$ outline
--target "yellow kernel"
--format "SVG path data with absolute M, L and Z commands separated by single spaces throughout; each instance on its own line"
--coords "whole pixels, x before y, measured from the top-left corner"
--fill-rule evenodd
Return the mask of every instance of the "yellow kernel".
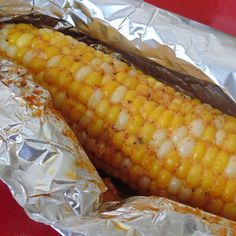
M 153 110 L 150 115 L 150 119 L 154 121 L 158 120 L 162 113 L 163 114 L 164 113 L 166 109 L 165 108 L 164 106 L 159 106 Z
M 119 169 L 123 160 L 123 158 L 122 154 L 118 152 L 118 153 L 115 154 L 113 159 L 112 163 L 111 163 L 114 168 Z
M 70 71 L 73 75 L 74 77 L 75 75 L 75 74 L 78 70 L 79 72 L 79 69 L 83 66 L 85 66 L 83 64 L 79 62 L 77 62 L 73 63 L 70 67 Z
M 68 47 L 70 43 L 69 42 L 63 34 L 62 35 L 58 34 L 59 35 L 55 37 L 56 43 L 57 46 L 61 48 Z M 57 33 L 59 32 L 54 32 Z M 50 41 L 51 43 L 51 40 Z
M 88 125 L 87 130 L 88 134 L 93 137 L 95 137 L 99 135 L 103 127 L 104 122 L 103 121 L 102 119 L 96 119 Z
M 95 112 L 98 116 L 102 118 L 106 116 L 107 114 L 107 112 L 110 106 L 109 102 L 105 99 L 103 99 L 103 100 L 99 102 L 96 106 Z
M 80 104 L 77 103 L 71 110 L 70 115 L 69 115 L 71 120 L 74 122 L 78 122 L 81 117 L 86 111 L 86 109 L 84 105 Z
M 34 76 L 34 80 L 39 84 L 43 83 L 44 79 L 45 72 L 43 71 L 41 71 L 41 72 L 37 74 Z
M 42 33 L 41 37 L 42 37 L 43 40 L 48 41 L 53 37 L 53 32 L 46 32 Z
M 202 159 L 202 164 L 206 167 L 211 167 L 216 158 L 216 154 L 217 155 L 219 151 L 216 147 L 212 146 L 211 146 L 209 147 L 208 147 L 204 156 Z
M 206 151 L 206 146 L 204 142 L 198 141 L 195 146 L 193 150 L 193 158 L 198 161 L 200 161 L 203 157 Z
M 186 114 L 188 113 L 192 113 L 194 109 L 192 105 L 189 103 L 184 103 L 186 104 L 182 104 L 182 106 L 180 106 L 181 111 Z
M 158 120 L 158 125 L 159 123 L 160 127 L 165 128 L 167 128 L 171 122 L 174 116 L 174 113 L 171 111 L 165 111 L 165 112 L 161 114 Z
M 82 88 L 83 86 L 81 82 L 77 81 L 73 81 L 70 85 L 67 92 L 68 92 L 68 94 L 70 97 L 77 98 L 79 92 Z
M 127 156 L 129 156 L 130 155 L 133 148 L 135 148 L 136 142 L 136 137 L 134 136 L 128 136 L 128 137 L 123 144 L 122 149 L 123 153 Z
M 56 67 L 51 67 L 47 69 L 44 78 L 45 76 L 45 81 L 50 82 L 52 84 L 56 84 L 57 78 L 59 77 L 60 73 L 59 69 Z
M 148 117 L 154 109 L 155 108 L 158 106 L 154 101 L 147 101 L 144 105 L 141 110 L 141 112 L 144 117 Z
M 116 105 L 114 106 L 113 106 L 109 109 L 105 118 L 110 124 L 114 124 L 121 110 L 121 106 L 120 105 Z
M 217 174 L 221 174 L 223 172 L 227 165 L 229 160 L 229 154 L 228 154 L 224 151 L 220 151 L 217 156 L 212 166 L 212 170 Z
M 15 33 L 10 34 L 10 36 L 8 38 L 9 43 L 13 45 L 15 45 L 17 40 L 18 40 L 18 39 L 22 34 L 22 32 L 18 31 L 13 32 Z
M 91 96 L 94 91 L 93 90 L 90 86 L 88 86 L 84 85 L 84 87 L 83 85 L 79 91 L 77 91 L 78 95 L 78 100 L 84 104 L 87 104 L 88 100 Z
M 139 130 L 143 122 L 143 120 L 141 116 L 139 115 L 133 115 L 133 117 L 132 115 L 127 123 L 126 127 L 126 131 L 131 134 L 135 134 L 138 133 Z
M 207 207 L 207 211 L 211 212 L 211 213 L 219 215 L 221 211 L 222 210 L 224 205 L 222 201 L 219 199 L 212 199 L 208 202 Z
M 154 181 L 152 181 L 150 187 L 149 191 L 150 189 L 150 195 L 153 196 L 158 196 L 159 195 L 159 191 L 158 184 Z
M 158 176 L 161 169 L 161 166 L 159 161 L 157 160 L 155 160 L 149 167 L 148 172 L 150 177 L 155 180 L 155 178 L 156 180 Z
M 190 188 L 194 188 L 198 186 L 200 182 L 202 169 L 201 165 L 195 164 L 195 165 L 193 164 L 189 171 L 189 173 L 188 173 L 186 181 L 187 181 L 188 185 Z
M 143 127 L 141 128 L 140 133 L 142 139 L 144 143 L 148 143 L 151 139 L 153 135 L 156 130 L 156 128 L 153 124 L 149 123 L 145 123 Z
M 42 59 L 38 57 L 37 57 L 33 58 L 33 59 L 30 64 L 31 71 L 34 73 L 37 73 L 43 71 L 45 65 L 45 61 Z
M 168 185 L 171 178 L 171 174 L 167 171 L 163 169 L 162 169 L 159 174 L 157 182 L 158 182 L 158 184 L 159 188 L 166 189 Z
M 25 33 L 23 34 L 17 39 L 16 44 L 17 47 L 25 47 L 29 46 L 29 45 L 31 42 L 33 38 L 33 35 L 32 35 L 28 33 Z
M 123 145 L 124 139 L 124 133 L 122 132 L 116 132 L 112 134 L 111 139 L 112 142 L 115 148 L 119 148 Z
M 236 204 L 234 203 L 228 203 L 227 205 L 226 203 L 223 209 L 221 214 L 222 216 L 232 220 L 236 220 Z
M 137 182 L 139 180 L 142 173 L 142 172 L 141 168 L 137 165 L 132 165 L 129 171 L 130 179 L 132 182 Z
M 62 106 L 62 110 L 61 110 L 64 115 L 64 116 L 69 117 L 70 111 L 71 111 L 75 104 L 73 100 L 69 98 L 68 99 L 67 98 Z
M 223 177 L 224 176 L 220 176 L 218 177 L 216 176 L 214 180 L 214 184 L 211 187 L 209 193 L 211 197 L 215 198 L 219 197 L 222 193 L 224 189 L 226 183 Z
M 236 131 L 236 121 L 232 120 L 227 120 L 224 125 L 224 129 L 225 131 L 235 133 Z
M 46 47 L 45 46 L 44 40 L 43 42 L 40 38 L 37 38 L 33 39 L 33 40 L 30 46 L 34 49 L 36 50 L 37 48 L 37 50 L 42 49 L 44 51 Z
M 184 119 L 185 117 L 185 122 L 186 124 L 190 124 L 195 118 L 195 116 L 191 113 L 189 113 L 186 115 L 185 115 Z
M 56 86 L 53 85 L 49 87 L 49 90 L 52 98 L 54 99 L 57 93 L 58 93 L 58 89 L 57 86 Z
M 117 82 L 113 81 L 108 81 L 110 82 L 106 83 L 102 89 L 103 89 L 105 97 L 106 96 L 111 96 L 111 95 L 114 91 L 119 85 Z
M 87 64 L 95 58 L 94 54 L 89 52 L 87 53 L 85 53 L 82 57 L 82 63 L 83 61 L 86 65 Z
M 23 59 L 24 55 L 28 50 L 29 52 L 29 49 L 24 47 L 25 48 L 19 48 L 17 53 L 16 60 L 17 62 L 21 63 Z
M 203 172 L 203 173 L 201 177 L 201 183 L 200 185 L 202 189 L 207 190 L 210 188 L 212 187 L 210 186 L 214 185 L 214 182 L 215 176 L 211 170 L 209 169 L 205 169 Z
M 206 111 L 201 114 L 202 119 L 208 122 L 211 122 L 213 120 L 213 116 L 211 112 Z
M 127 77 L 128 76 L 127 73 L 123 72 L 118 72 L 116 75 L 116 81 L 119 81 L 117 82 L 122 83 Z
M 195 207 L 202 207 L 205 205 L 207 198 L 206 200 L 206 195 L 205 191 L 204 191 L 201 189 L 195 189 L 190 200 L 190 204 Z
M 234 152 L 236 149 L 236 135 L 234 134 L 228 134 L 228 135 L 225 140 L 223 146 L 224 148 L 230 152 Z
M 164 165 L 169 172 L 172 172 L 177 165 L 178 165 L 180 158 L 177 152 L 175 151 L 177 150 L 172 149 L 168 154 L 168 155 L 164 160 Z
M 136 112 L 138 112 L 143 105 L 146 101 L 147 100 L 143 97 L 138 97 L 135 99 L 134 100 L 132 105 L 132 109 Z
M 224 188 L 224 190 L 221 197 L 224 202 L 229 202 L 233 201 L 234 197 L 235 197 L 236 189 L 236 184 L 235 180 L 228 180 Z
M 148 96 L 148 93 L 149 89 L 147 85 L 143 84 L 139 84 L 136 88 L 135 90 L 137 94 L 142 95 L 146 97 Z
M 176 172 L 176 177 L 180 178 L 181 179 L 185 179 L 188 173 L 191 166 L 192 166 L 192 162 L 191 164 L 188 160 L 184 160 L 179 167 Z
M 132 162 L 136 164 L 141 163 L 142 159 L 143 158 L 145 153 L 145 149 L 144 145 L 137 145 L 137 148 L 136 145 L 134 149 L 133 147 L 132 153 L 130 157 L 131 157 Z
M 213 141 L 215 137 L 216 130 L 215 126 L 208 125 L 205 129 L 205 130 L 202 137 L 203 140 L 209 142 L 213 142 Z
M 66 69 L 70 67 L 74 62 L 74 60 L 72 56 L 63 56 L 61 60 L 59 65 L 60 65 L 61 68 Z
M 62 92 L 59 92 L 56 96 L 54 100 L 54 105 L 56 109 L 60 109 L 65 101 L 66 97 L 66 93 L 64 91 L 60 91 Z
M 72 78 L 68 72 L 64 71 L 62 72 L 61 72 L 57 78 L 56 77 L 55 84 L 57 84 L 58 85 L 60 89 L 67 89 L 70 85 L 72 81 Z
M 92 72 L 86 77 L 85 82 L 87 84 L 93 86 L 99 86 L 101 82 L 102 76 L 100 75 L 102 74 L 96 71 L 94 71 Z
M 127 91 L 127 92 L 124 97 L 124 102 L 131 103 L 133 100 L 134 102 L 134 100 L 136 96 L 135 92 L 134 92 L 131 90 Z
M 50 47 L 46 47 L 44 51 L 44 53 L 46 57 L 47 60 L 53 57 L 54 56 L 58 55 L 59 54 L 59 50 L 55 47 L 51 46 Z
M 183 125 L 185 121 L 184 118 L 184 116 L 176 114 L 175 115 L 171 122 L 169 126 L 175 128 L 179 127 Z
M 136 87 L 138 82 L 136 78 L 134 77 L 128 77 L 128 78 L 124 80 L 122 84 L 126 87 L 130 89 L 135 89 L 135 87 Z

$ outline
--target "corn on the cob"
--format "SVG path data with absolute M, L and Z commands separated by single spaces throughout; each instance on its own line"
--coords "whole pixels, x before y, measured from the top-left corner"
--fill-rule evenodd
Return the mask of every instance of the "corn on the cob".
M 86 151 L 90 154 L 91 159 L 96 166 L 103 169 L 108 173 L 122 180 L 145 194 L 164 196 L 195 206 L 231 219 L 236 220 L 236 118 L 226 115 L 206 104 L 182 94 L 120 61 L 68 36 L 48 29 L 38 29 L 30 25 L 20 24 L 2 25 L 0 32 L 0 50 L 3 55 L 9 57 L 28 68 L 33 74 L 37 82 L 48 89 L 52 96 L 54 106 L 62 112 L 73 128 Z

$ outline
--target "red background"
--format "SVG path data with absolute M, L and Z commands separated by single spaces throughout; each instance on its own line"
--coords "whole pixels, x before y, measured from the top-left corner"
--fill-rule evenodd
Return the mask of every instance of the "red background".
M 174 12 L 179 14 L 193 19 L 216 28 L 220 30 L 233 35 L 236 36 L 236 1 L 234 0 L 165 0 L 147 0 L 147 2 L 154 4 L 160 7 Z M 31 221 L 27 216 L 22 208 L 18 206 L 12 197 L 6 186 L 0 181 L 0 236 L 54 236 L 58 235 L 54 230 L 47 226 Z

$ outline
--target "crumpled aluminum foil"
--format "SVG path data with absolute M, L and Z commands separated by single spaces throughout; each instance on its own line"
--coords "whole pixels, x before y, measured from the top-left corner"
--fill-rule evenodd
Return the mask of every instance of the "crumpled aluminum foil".
M 122 202 L 99 204 L 99 195 L 106 190 L 94 169 L 88 162 L 85 153 L 78 146 L 73 136 L 63 121 L 56 116 L 44 105 L 48 104 L 48 97 L 45 91 L 37 97 L 43 104 L 34 103 L 31 96 L 35 86 L 24 69 L 17 67 L 9 61 L 0 59 L 0 77 L 3 77 L 0 87 L 2 94 L 0 121 L 1 128 L 0 177 L 10 188 L 14 196 L 32 219 L 51 225 L 63 235 L 103 235 L 213 235 L 223 233 L 223 235 L 234 235 L 236 231 L 234 223 L 162 198 L 144 197 L 138 197 L 127 199 Z M 1 1 L 1 22 L 5 22 L 19 16 L 25 16 L 32 13 L 39 13 L 65 20 L 65 22 L 59 21 L 53 28 L 60 30 L 72 26 L 83 31 L 115 48 L 120 48 L 134 55 L 140 55 L 153 60 L 171 69 L 181 73 L 193 75 L 203 81 L 210 81 L 220 86 L 235 103 L 236 95 L 235 63 L 234 59 L 236 43 L 235 39 L 197 23 L 156 8 L 139 0 L 122 0 L 118 2 L 114 0 L 76 0 L 72 1 L 62 0 L 47 1 L 43 0 L 24 0 L 18 1 Z M 28 90 L 21 89 L 20 77 L 26 73 L 27 79 Z M 87 168 L 76 162 L 82 159 Z

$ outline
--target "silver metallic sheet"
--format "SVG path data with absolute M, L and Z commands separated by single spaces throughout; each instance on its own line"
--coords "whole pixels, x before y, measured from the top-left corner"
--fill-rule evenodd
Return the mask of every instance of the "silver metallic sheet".
M 65 219 L 74 215 L 85 215 L 94 210 L 98 207 L 100 195 L 105 189 L 102 181 L 83 150 L 79 145 L 72 132 L 61 117 L 52 109 L 49 94 L 39 86 L 33 83 L 32 78 L 24 68 L 20 67 L 9 61 L 0 58 L 0 157 L 0 179 L 7 183 L 19 204 L 25 208 L 31 218 L 45 223 L 52 224 L 56 223 L 59 219 Z

